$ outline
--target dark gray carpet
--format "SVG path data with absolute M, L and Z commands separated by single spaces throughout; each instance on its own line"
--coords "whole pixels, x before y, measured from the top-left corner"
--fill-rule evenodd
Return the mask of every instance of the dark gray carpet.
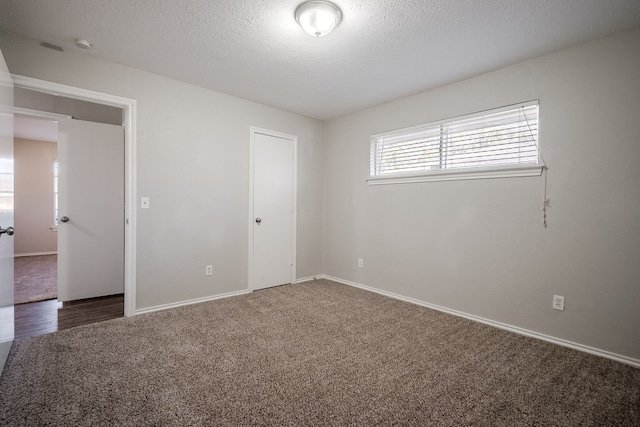
M 342 285 L 323 280 L 269 289 L 242 296 L 71 329 L 15 342 L 0 383 L 0 425 L 128 426 L 161 425 L 333 425 L 337 426 L 412 425 L 420 426 L 501 425 L 571 426 L 640 425 L 640 369 Z
M 57 255 L 52 255 L 25 256 L 14 258 L 14 303 L 19 304 L 39 301 L 57 298 Z

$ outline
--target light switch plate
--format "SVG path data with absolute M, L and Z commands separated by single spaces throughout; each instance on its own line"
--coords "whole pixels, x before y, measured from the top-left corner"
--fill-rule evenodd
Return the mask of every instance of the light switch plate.
M 141 208 L 144 209 L 148 209 L 150 206 L 150 202 L 149 197 L 141 197 Z

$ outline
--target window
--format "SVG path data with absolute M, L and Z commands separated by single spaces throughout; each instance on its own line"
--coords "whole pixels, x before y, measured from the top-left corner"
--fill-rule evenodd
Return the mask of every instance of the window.
M 58 205 L 58 180 L 59 170 L 58 161 L 54 159 L 53 166 L 53 173 L 54 181 L 53 179 L 54 184 L 53 188 L 54 200 L 54 228 L 58 226 L 58 214 L 59 210 Z
M 12 159 L 6 158 L 0 158 L 0 210 L 4 212 L 9 212 L 13 210 L 14 184 L 14 164 Z M 0 224 L 1 226 L 6 224 Z
M 370 165 L 370 184 L 395 182 L 410 182 L 434 180 L 481 178 L 504 176 L 521 176 L 540 175 L 543 166 L 539 164 L 538 141 L 538 101 L 534 101 L 479 113 L 379 134 L 371 136 Z

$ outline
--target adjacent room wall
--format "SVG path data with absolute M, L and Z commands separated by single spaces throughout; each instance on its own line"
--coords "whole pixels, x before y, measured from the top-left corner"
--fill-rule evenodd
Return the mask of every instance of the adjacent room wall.
M 30 140 L 15 138 L 14 143 L 14 186 L 15 228 L 21 232 L 14 234 L 14 249 L 16 256 L 49 253 L 55 253 L 57 249 L 57 233 L 51 230 L 54 224 L 54 192 L 53 163 L 57 156 L 57 146 L 56 142 Z
M 14 89 L 14 106 L 23 108 L 50 112 L 72 116 L 73 119 L 118 125 L 123 125 L 122 109 L 90 102 L 73 99 L 41 92 L 34 91 L 18 87 Z
M 96 58 L 84 53 L 57 52 L 39 47 L 37 42 L 0 32 L 0 47 L 12 73 L 134 99 L 137 103 L 137 195 L 150 197 L 150 209 L 138 210 L 137 229 L 137 308 L 141 309 L 248 289 L 248 255 L 249 129 L 255 126 L 298 136 L 298 201 L 297 276 L 301 278 L 322 274 L 322 209 L 323 167 L 322 148 L 323 124 L 319 121 Z M 214 276 L 205 277 L 206 264 L 213 264 Z
M 324 270 L 328 275 L 418 300 L 640 360 L 640 190 L 640 30 L 635 30 L 520 63 L 497 71 L 372 108 L 328 122 L 325 129 L 326 200 Z M 369 172 L 369 136 L 373 134 L 534 99 L 540 99 L 540 148 L 548 166 L 548 195 L 551 199 L 546 230 L 540 224 L 544 182 L 541 177 L 368 186 L 366 182 Z M 551 310 L 553 294 L 566 296 L 566 311 Z M 357 268 L 357 258 L 364 258 L 364 268 Z

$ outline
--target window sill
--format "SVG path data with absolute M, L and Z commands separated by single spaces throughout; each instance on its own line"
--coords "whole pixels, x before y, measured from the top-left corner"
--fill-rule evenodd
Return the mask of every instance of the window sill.
M 411 183 L 441 181 L 467 180 L 501 178 L 520 177 L 541 176 L 544 166 L 540 165 L 509 168 L 492 168 L 456 170 L 434 171 L 426 173 L 382 176 L 367 178 L 368 185 L 381 185 Z

